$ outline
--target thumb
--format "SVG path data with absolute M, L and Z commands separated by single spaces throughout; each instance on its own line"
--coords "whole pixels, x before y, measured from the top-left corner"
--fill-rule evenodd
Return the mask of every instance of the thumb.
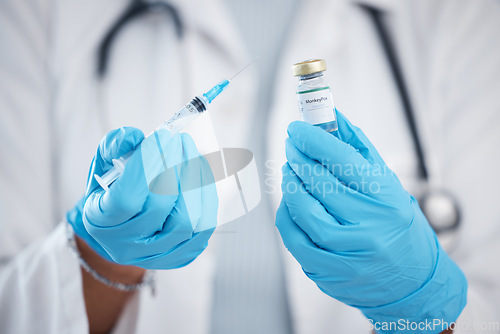
M 353 125 L 340 111 L 336 109 L 337 119 L 340 135 L 341 140 L 355 148 L 361 155 L 373 165 L 377 164 L 381 166 L 385 166 L 385 163 L 381 157 L 376 149 L 371 142 L 366 136 L 361 129 Z
M 144 138 L 144 135 L 141 130 L 131 127 L 122 127 L 109 132 L 101 141 L 91 165 L 88 177 L 86 196 L 100 186 L 95 179 L 94 175 L 102 176 L 113 167 L 112 159 L 117 159 L 122 156 L 133 150 L 141 143 Z
M 111 131 L 104 137 L 99 146 L 96 157 L 99 156 L 103 167 L 109 169 L 112 165 L 112 160 L 120 157 L 133 150 L 141 143 L 144 138 L 144 135 L 141 130 L 131 127 L 123 127 Z
M 115 182 L 109 191 L 104 191 L 95 179 L 94 175 L 101 176 L 114 166 L 112 160 L 120 157 L 134 150 L 142 141 L 144 137 L 143 133 L 138 129 L 130 127 L 123 127 L 110 132 L 104 137 L 99 146 L 91 167 L 88 180 L 83 217 L 84 224 L 104 225 L 105 226 L 115 223 L 124 221 L 137 213 L 143 205 L 147 197 L 147 186 L 138 180 L 142 180 L 143 174 L 142 162 L 140 158 L 140 154 L 134 159 L 135 155 L 128 161 L 126 171 L 130 174 L 127 180 L 120 183 L 120 178 Z

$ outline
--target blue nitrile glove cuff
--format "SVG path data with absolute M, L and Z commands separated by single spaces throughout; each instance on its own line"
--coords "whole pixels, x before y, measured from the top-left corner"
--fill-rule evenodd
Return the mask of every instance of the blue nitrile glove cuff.
M 431 334 L 440 333 L 448 328 L 459 316 L 466 305 L 467 287 L 467 281 L 463 273 L 454 262 L 441 247 L 435 235 L 434 238 L 438 249 L 436 265 L 432 276 L 416 291 L 401 300 L 386 305 L 375 307 L 358 307 L 374 326 L 376 333 L 386 334 L 401 333 L 414 333 Z M 419 209 L 416 214 L 424 216 Z
M 67 212 L 66 217 L 67 222 L 71 225 L 75 234 L 86 242 L 93 250 L 97 252 L 100 256 L 109 261 L 114 262 L 109 255 L 103 248 L 88 232 L 85 227 L 83 223 L 82 216 L 83 208 L 85 204 L 85 197 L 82 197 L 75 205 L 73 209 Z

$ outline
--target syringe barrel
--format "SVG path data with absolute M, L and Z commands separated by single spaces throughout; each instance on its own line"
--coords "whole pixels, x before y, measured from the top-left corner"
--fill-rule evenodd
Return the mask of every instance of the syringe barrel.
M 147 137 L 151 136 L 155 132 L 164 129 L 168 131 L 172 135 L 179 132 L 189 124 L 189 123 L 206 110 L 208 103 L 203 97 L 196 97 L 188 103 L 172 116 L 161 124 L 153 131 Z M 110 184 L 112 184 L 122 173 L 126 162 L 133 152 L 129 152 L 126 156 L 120 158 L 113 161 L 114 166 L 102 176 L 95 175 L 95 178 L 104 190 L 108 190 Z
M 203 98 L 196 97 L 188 103 L 177 112 L 173 116 L 166 120 L 157 127 L 153 132 L 162 129 L 168 130 L 171 133 L 176 133 L 182 130 L 185 126 L 202 113 L 206 110 L 207 105 Z

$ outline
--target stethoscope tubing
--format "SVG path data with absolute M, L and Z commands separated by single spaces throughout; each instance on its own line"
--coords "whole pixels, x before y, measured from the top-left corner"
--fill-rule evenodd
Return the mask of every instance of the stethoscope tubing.
M 428 188 L 419 199 L 419 203 L 430 224 L 437 233 L 447 232 L 455 230 L 460 226 L 461 220 L 461 216 L 460 207 L 456 198 L 451 194 L 443 189 L 435 189 L 430 186 L 429 173 L 427 166 L 422 143 L 417 126 L 417 122 L 415 118 L 415 113 L 408 89 L 405 81 L 401 65 L 398 58 L 389 32 L 383 21 L 383 12 L 376 8 L 365 4 L 358 4 L 369 16 L 373 23 L 389 66 L 400 97 L 417 158 L 418 171 L 420 179 Z M 438 195 L 444 197 L 448 201 L 447 205 L 450 211 L 449 214 L 455 217 L 450 224 L 445 224 L 432 220 L 432 215 L 427 208 L 431 207 L 429 202 Z

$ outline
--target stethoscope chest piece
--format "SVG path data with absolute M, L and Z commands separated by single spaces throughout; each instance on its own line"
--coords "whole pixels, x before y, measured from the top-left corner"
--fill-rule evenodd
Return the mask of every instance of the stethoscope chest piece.
M 420 206 L 430 225 L 432 226 L 436 233 L 451 231 L 457 229 L 460 223 L 460 212 L 457 200 L 449 193 L 443 190 L 429 190 L 420 198 L 419 202 Z

